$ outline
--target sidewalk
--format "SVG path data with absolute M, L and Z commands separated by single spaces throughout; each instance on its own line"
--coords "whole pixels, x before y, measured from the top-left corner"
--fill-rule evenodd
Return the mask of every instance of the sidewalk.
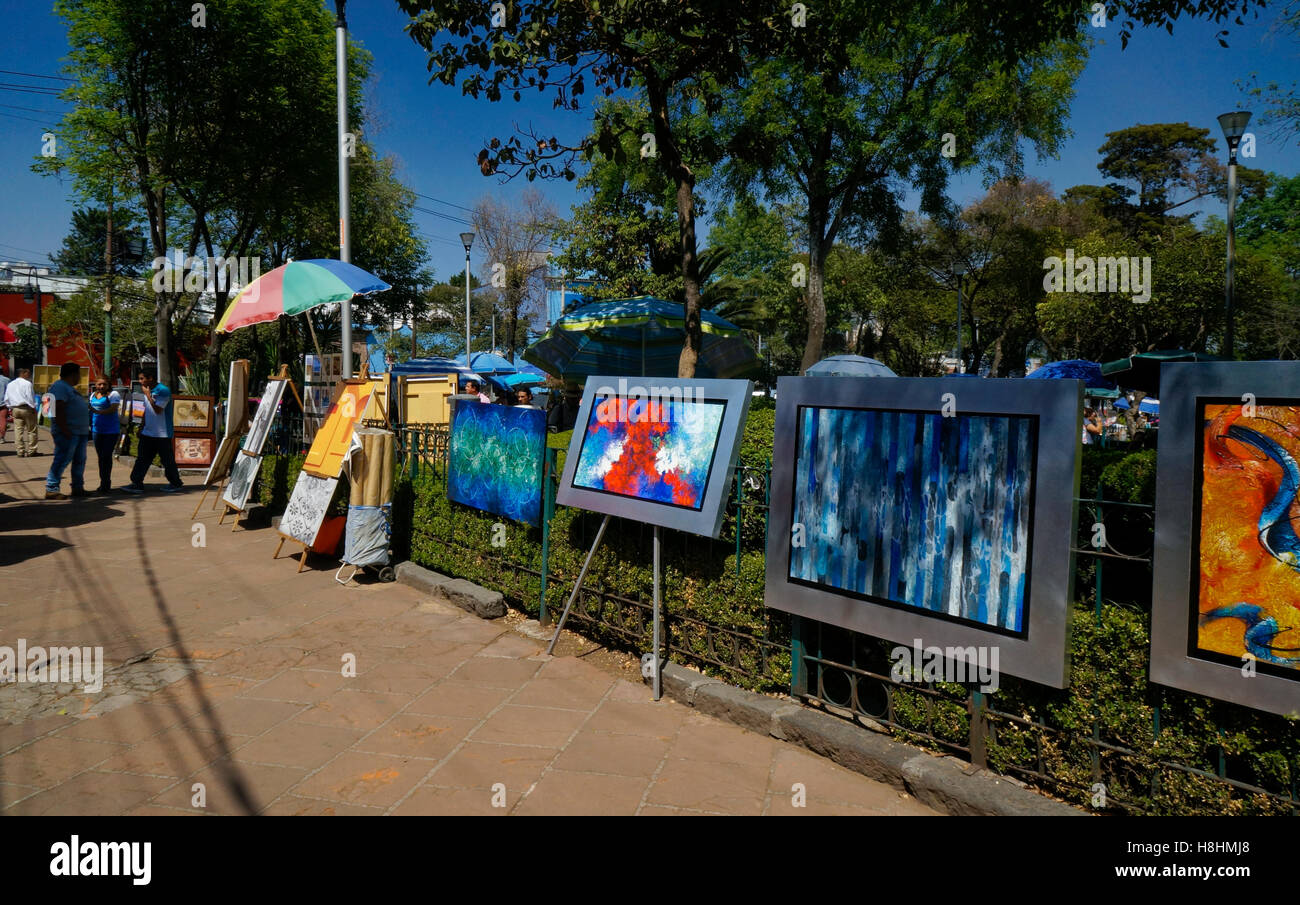
M 0 445 L 0 646 L 102 646 L 104 659 L 103 689 L 89 694 L 78 684 L 0 684 L 0 814 L 815 814 L 918 815 L 935 813 L 904 794 L 785 743 L 706 717 L 670 700 L 653 702 L 648 688 L 573 656 L 545 657 L 543 643 L 516 633 L 503 619 L 489 623 L 397 584 L 335 583 L 336 563 L 317 557 L 298 575 L 296 554 L 272 561 L 278 535 L 271 529 L 221 526 L 209 500 L 191 520 L 201 490 L 190 476 L 186 493 L 163 495 L 152 478 L 149 493 L 45 502 L 43 480 L 51 460 L 47 437 L 40 458 L 17 458 L 12 442 Z M 115 484 L 126 483 L 130 459 L 115 466 Z M 796 784 L 802 784 L 807 807 L 793 807 Z M 98 483 L 91 460 L 87 484 Z M 596 645 L 569 646 L 586 654 Z

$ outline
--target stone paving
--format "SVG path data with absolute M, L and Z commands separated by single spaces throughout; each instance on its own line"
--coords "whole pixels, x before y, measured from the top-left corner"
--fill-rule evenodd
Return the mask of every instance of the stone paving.
M 296 575 L 298 555 L 271 559 L 278 536 L 269 528 L 231 530 L 207 504 L 191 519 L 200 491 L 192 474 L 185 494 L 150 493 L 47 502 L 41 499 L 50 446 L 44 438 L 39 458 L 17 458 L 12 441 L 0 446 L 0 645 L 103 647 L 103 689 L 92 694 L 79 684 L 0 683 L 0 811 L 5 815 L 52 814 L 766 814 L 927 815 L 935 813 L 906 795 L 795 747 L 715 720 L 669 700 L 653 702 L 648 688 L 593 665 L 581 656 L 545 657 L 543 643 L 515 632 L 505 619 L 487 622 L 401 585 L 334 581 L 335 564 L 313 557 L 308 570 Z M 117 464 L 114 480 L 124 484 L 130 460 Z M 568 646 L 583 654 L 597 649 L 588 643 Z

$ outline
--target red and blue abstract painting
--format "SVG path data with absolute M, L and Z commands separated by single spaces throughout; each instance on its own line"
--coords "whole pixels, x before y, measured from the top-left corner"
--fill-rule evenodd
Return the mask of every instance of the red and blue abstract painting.
M 789 570 L 791 580 L 829 588 L 872 601 L 928 611 L 936 616 L 1018 635 L 1026 631 L 1037 419 L 1027 416 L 971 414 L 945 417 L 938 413 L 806 406 L 798 410 Z
M 466 400 L 458 400 L 452 417 L 448 467 L 447 496 L 453 501 L 535 526 L 540 524 L 542 498 L 542 460 L 546 438 L 546 415 L 541 410 L 487 404 Z
M 726 403 L 721 400 L 666 398 L 628 398 L 607 395 L 592 404 L 572 482 L 572 486 L 700 511 L 715 458 Z

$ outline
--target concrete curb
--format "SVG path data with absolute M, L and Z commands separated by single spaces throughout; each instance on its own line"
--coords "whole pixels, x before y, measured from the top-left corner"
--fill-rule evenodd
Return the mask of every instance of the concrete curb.
M 506 615 L 506 606 L 504 595 L 490 590 L 463 579 L 456 579 L 419 566 L 409 561 L 398 563 L 395 569 L 395 580 L 457 606 L 483 619 L 494 619 Z
M 934 810 L 957 816 L 1086 816 L 1086 812 L 1041 796 L 1013 780 L 973 767 L 953 757 L 936 756 L 790 699 L 783 700 L 744 690 L 671 662 L 663 666 L 662 687 L 665 694 L 705 714 L 734 723 L 746 729 L 798 745 L 854 771 L 908 793 Z M 504 596 L 462 579 L 454 579 L 407 561 L 396 565 L 396 580 L 487 619 L 505 615 Z M 539 627 L 528 636 L 548 640 L 553 628 L 542 633 Z
M 936 756 L 789 699 L 781 700 L 740 689 L 672 662 L 663 666 L 662 685 L 665 694 L 704 713 L 801 746 L 854 771 L 906 792 L 933 809 L 955 816 L 1086 816 L 1086 812 L 1037 794 L 1016 781 L 973 767 L 953 757 Z

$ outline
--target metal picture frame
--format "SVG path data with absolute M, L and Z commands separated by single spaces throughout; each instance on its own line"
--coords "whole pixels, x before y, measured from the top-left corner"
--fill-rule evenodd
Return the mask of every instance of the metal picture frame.
M 1204 405 L 1232 403 L 1243 406 L 1300 405 L 1300 362 L 1187 362 L 1162 364 L 1160 444 L 1158 448 L 1153 575 L 1150 680 L 1158 684 L 1277 714 L 1300 713 L 1300 668 L 1293 677 L 1271 671 L 1266 663 L 1237 661 L 1199 649 L 1194 627 L 1200 611 L 1200 582 L 1192 577 L 1200 572 L 1199 502 L 1203 479 Z
M 560 504 L 716 538 L 722 522 L 739 451 L 740 439 L 753 392 L 753 382 L 745 380 L 658 378 L 653 377 L 593 376 L 587 379 L 556 500 Z M 575 477 L 595 405 L 608 400 L 720 403 L 724 408 L 718 428 L 706 481 L 699 506 L 683 506 L 575 485 Z
M 1074 538 L 1081 464 L 1080 437 L 1084 382 L 1076 380 L 1027 381 L 1007 379 L 784 377 L 778 380 L 766 571 L 765 606 L 906 645 L 920 644 L 944 648 L 950 657 L 975 667 L 981 650 L 997 648 L 1000 672 L 1061 689 L 1068 685 L 1068 626 L 1074 576 Z M 1032 418 L 1035 435 L 1026 577 L 1023 630 L 1015 633 L 954 617 L 908 602 L 884 601 L 821 584 L 810 584 L 791 577 L 795 474 L 799 444 L 799 411 L 806 407 L 869 410 L 946 417 L 996 416 Z

